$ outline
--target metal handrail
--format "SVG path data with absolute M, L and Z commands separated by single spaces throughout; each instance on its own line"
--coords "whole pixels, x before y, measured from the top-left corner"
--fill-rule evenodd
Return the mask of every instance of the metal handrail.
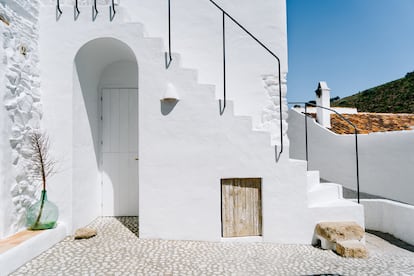
M 226 17 L 230 19 L 233 22 L 247 34 L 263 48 L 273 57 L 276 59 L 278 66 L 279 99 L 280 131 L 280 136 L 281 146 L 278 157 L 277 155 L 275 160 L 278 160 L 283 151 L 283 132 L 282 109 L 282 92 L 281 69 L 281 63 L 279 57 L 274 53 L 255 36 L 250 32 L 240 23 L 228 13 L 213 0 L 209 0 L 214 6 L 222 12 L 222 33 L 223 61 L 223 107 L 220 99 L 219 101 L 220 105 L 220 116 L 224 113 L 226 106 L 226 60 L 225 25 L 225 21 Z M 170 0 L 168 0 L 168 29 L 169 51 L 168 53 L 169 59 L 166 63 L 167 70 L 172 60 L 171 55 L 171 23 Z M 167 58 L 167 52 L 166 55 Z
M 62 15 L 63 12 L 60 7 L 60 0 L 57 0 L 57 2 L 56 9 L 59 14 L 59 16 L 56 17 L 60 17 L 60 15 Z
M 114 0 L 112 0 L 112 3 L 110 7 L 110 20 L 111 22 L 114 18 L 116 13 Z
M 74 17 L 75 21 L 79 16 L 80 12 L 78 5 L 78 0 L 75 0 L 74 13 Z
M 356 126 L 348 119 L 334 109 L 321 106 L 312 103 L 306 102 L 289 102 L 289 104 L 304 104 L 305 106 L 305 113 L 304 111 L 305 119 L 305 137 L 306 153 L 307 169 L 309 169 L 308 166 L 309 157 L 308 152 L 308 134 L 307 121 L 308 117 L 310 117 L 308 113 L 307 112 L 307 106 L 310 106 L 327 110 L 332 112 L 339 116 L 342 119 L 352 126 L 354 130 L 355 141 L 355 145 L 356 167 L 357 189 L 357 202 L 360 203 L 360 191 L 359 170 L 359 161 L 358 140 L 358 130 Z
M 171 64 L 172 60 L 171 47 L 171 5 L 170 0 L 168 0 L 168 56 L 169 60 L 167 60 L 167 53 L 165 53 L 166 59 L 166 68 L 168 69 Z
M 97 8 L 97 0 L 94 0 L 94 2 L 92 10 L 92 16 L 93 20 L 95 20 L 99 12 Z

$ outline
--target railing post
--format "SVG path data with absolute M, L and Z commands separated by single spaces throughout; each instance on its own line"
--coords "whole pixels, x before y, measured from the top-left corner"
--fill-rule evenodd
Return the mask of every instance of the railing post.
M 110 9 L 110 20 L 111 22 L 114 18 L 116 13 L 114 0 L 112 0 L 112 3 Z
M 224 112 L 226 107 L 226 42 L 225 37 L 226 39 L 225 28 L 225 16 L 226 16 L 224 11 L 222 11 L 222 42 L 223 62 L 223 105 L 220 98 L 220 114 L 221 116 Z
M 63 12 L 62 11 L 60 7 L 60 0 L 57 0 L 57 2 L 56 9 L 59 14 L 59 16 L 56 17 L 60 17 L 60 15 L 62 15 Z
M 360 202 L 360 191 L 359 174 L 359 160 L 358 143 L 358 131 L 355 127 L 354 131 L 355 135 L 355 143 L 356 161 L 356 165 L 357 183 L 357 199 L 358 205 Z
M 80 12 L 78 5 L 78 0 L 75 0 L 74 14 L 74 18 L 76 21 L 79 16 Z
M 170 0 L 168 0 L 168 59 L 167 56 L 167 52 L 166 55 L 166 68 L 168 69 L 172 61 L 171 46 L 171 5 Z
M 95 20 L 99 12 L 98 13 L 97 4 L 97 0 L 94 0 L 94 4 L 92 10 L 92 17 L 93 21 Z
M 307 105 L 305 102 L 305 149 L 306 159 L 307 171 L 309 170 L 309 166 L 308 151 L 308 122 L 307 124 L 308 118 L 307 109 Z

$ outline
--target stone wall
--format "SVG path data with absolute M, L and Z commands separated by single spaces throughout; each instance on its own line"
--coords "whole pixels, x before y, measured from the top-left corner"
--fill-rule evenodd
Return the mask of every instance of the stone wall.
M 278 76 L 274 75 L 265 75 L 261 77 L 263 78 L 264 86 L 266 91 L 267 99 L 266 103 L 262 111 L 261 124 L 258 129 L 269 131 L 271 134 L 271 145 L 281 146 L 280 131 L 280 111 L 279 88 L 279 83 Z M 281 80 L 282 86 L 281 92 L 282 102 L 282 132 L 284 144 L 288 144 L 287 130 L 288 126 L 287 122 L 288 114 L 288 109 L 287 102 L 286 98 L 287 88 L 286 74 L 282 74 Z
M 1 164 L 0 215 L 0 238 L 10 235 L 24 227 L 25 210 L 36 198 L 37 187 L 32 185 L 26 172 L 26 160 L 31 157 L 28 153 L 27 146 L 31 130 L 39 128 L 40 119 L 42 115 L 40 99 L 39 59 L 38 54 L 38 40 L 39 32 L 38 28 L 39 2 L 22 0 L 0 1 L 0 14 L 2 18 L 0 22 L 0 45 L 1 49 L 0 60 L 0 97 L 2 105 L 0 112 L 1 127 L 0 140 Z

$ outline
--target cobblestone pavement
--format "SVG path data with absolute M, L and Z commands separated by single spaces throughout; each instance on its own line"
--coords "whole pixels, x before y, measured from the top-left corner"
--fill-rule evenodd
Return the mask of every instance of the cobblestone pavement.
M 414 253 L 398 248 L 375 236 L 367 233 L 367 245 L 370 255 L 368 259 L 349 259 L 343 258 L 330 251 L 326 251 L 307 245 L 286 245 L 266 243 L 245 243 L 185 241 L 143 240 L 138 239 L 138 223 L 136 217 L 103 217 L 95 220 L 90 226 L 98 229 L 98 235 L 88 240 L 73 240 L 72 236 L 67 238 L 17 270 L 13 275 L 192 275 L 301 275 L 324 274 L 357 275 L 414 275 Z

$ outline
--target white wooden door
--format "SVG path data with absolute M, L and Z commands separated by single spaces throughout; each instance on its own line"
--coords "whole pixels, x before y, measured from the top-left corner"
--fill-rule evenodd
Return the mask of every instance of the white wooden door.
M 107 216 L 138 216 L 138 114 L 138 89 L 103 89 L 102 94 L 102 215 Z

